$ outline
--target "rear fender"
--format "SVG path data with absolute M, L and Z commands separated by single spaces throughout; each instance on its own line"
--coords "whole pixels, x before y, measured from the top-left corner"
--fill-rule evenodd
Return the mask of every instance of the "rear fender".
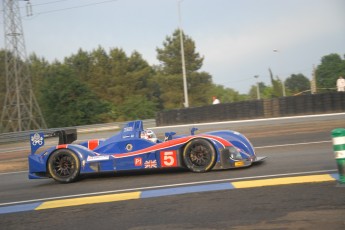
M 63 149 L 64 148 L 68 149 L 72 151 L 78 156 L 80 163 L 81 167 L 80 170 L 80 174 L 87 173 L 99 172 L 104 171 L 113 171 L 114 167 L 114 160 L 112 156 L 104 154 L 99 154 L 91 150 L 84 146 L 80 145 L 72 144 L 68 144 L 70 145 L 59 145 L 50 153 L 48 158 L 46 160 L 46 167 L 50 156 L 52 155 L 52 153 L 59 149 Z
M 75 129 L 60 129 L 62 130 L 51 131 L 39 132 L 31 133 L 30 136 L 31 153 L 32 155 L 36 153 L 38 149 L 45 145 L 45 139 L 54 137 L 58 137 L 58 144 L 61 145 L 65 144 L 69 144 L 77 140 L 77 130 Z

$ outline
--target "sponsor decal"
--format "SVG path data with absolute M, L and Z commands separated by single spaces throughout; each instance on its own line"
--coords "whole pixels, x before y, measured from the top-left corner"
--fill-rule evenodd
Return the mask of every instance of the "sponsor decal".
M 161 151 L 160 154 L 161 163 L 161 167 L 176 167 L 177 165 L 177 151 L 175 150 L 171 150 L 169 151 Z
M 40 145 L 38 146 L 42 146 L 44 142 L 43 141 L 43 136 L 41 132 L 41 134 L 39 133 L 33 133 L 35 134 L 31 135 L 31 142 L 33 146 Z
M 109 160 L 109 156 L 105 156 L 100 155 L 96 156 L 88 156 L 87 159 L 88 162 L 96 161 Z
M 129 151 L 131 151 L 133 149 L 133 145 L 131 144 L 127 144 L 126 146 L 126 150 Z
M 145 168 L 157 168 L 157 161 L 155 160 L 146 160 L 144 164 Z
M 42 133 L 32 133 L 34 134 L 30 134 L 31 150 L 32 153 L 35 153 L 40 147 L 44 145 L 44 134 Z
M 125 127 L 124 130 L 124 132 L 128 132 L 133 131 L 133 127 Z
M 134 158 L 134 165 L 137 166 L 142 166 L 142 158 L 138 157 L 136 158 Z

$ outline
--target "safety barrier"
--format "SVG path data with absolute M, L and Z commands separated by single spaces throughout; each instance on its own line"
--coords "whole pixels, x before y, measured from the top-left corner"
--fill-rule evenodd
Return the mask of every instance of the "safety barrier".
M 249 119 L 266 118 L 315 114 L 345 112 L 345 93 L 341 92 L 335 92 L 333 93 L 329 93 L 309 95 L 304 95 L 258 100 L 229 103 L 225 103 L 200 107 L 179 109 L 159 112 L 157 113 L 156 118 L 157 126 L 182 124 L 206 122 L 236 120 Z
M 345 129 L 343 128 L 338 128 L 333 130 L 332 129 L 333 144 L 333 148 L 337 165 L 339 175 L 338 186 L 343 187 L 345 187 Z

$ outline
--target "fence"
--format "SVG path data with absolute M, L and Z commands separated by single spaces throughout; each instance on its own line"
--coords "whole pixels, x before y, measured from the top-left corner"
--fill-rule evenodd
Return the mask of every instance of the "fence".
M 258 100 L 228 103 L 192 108 L 164 111 L 157 113 L 156 118 L 157 126 L 182 124 L 218 121 L 263 118 L 291 116 L 341 112 L 345 111 L 345 93 L 341 92 L 330 93 L 309 95 L 305 95 Z

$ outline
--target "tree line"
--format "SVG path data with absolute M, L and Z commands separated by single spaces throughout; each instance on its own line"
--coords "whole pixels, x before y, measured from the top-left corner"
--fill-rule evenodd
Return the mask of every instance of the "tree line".
M 161 64 L 152 66 L 145 60 L 139 52 L 135 51 L 128 55 L 120 48 L 113 48 L 107 51 L 100 46 L 91 51 L 86 51 L 80 48 L 77 53 L 65 58 L 61 61 L 48 62 L 34 54 L 30 55 L 27 61 L 31 71 L 33 89 L 47 124 L 49 128 L 56 127 L 62 127 L 138 119 L 145 119 L 154 118 L 157 111 L 184 108 L 184 102 L 179 30 L 175 30 L 171 35 L 166 37 L 161 47 L 156 49 L 158 59 Z M 222 103 L 226 103 L 252 99 L 256 99 L 256 88 L 254 84 L 248 94 L 241 94 L 235 90 L 213 83 L 212 76 L 208 73 L 200 70 L 203 64 L 204 57 L 197 52 L 195 43 L 192 38 L 187 35 L 183 34 L 189 101 L 190 107 L 197 107 L 211 104 L 212 95 L 217 95 Z M 336 79 L 341 74 L 345 75 L 345 61 L 337 54 L 331 54 L 322 58 L 316 72 L 318 87 L 327 88 L 334 87 Z M 285 80 L 288 96 L 311 88 L 309 80 L 301 74 L 294 74 Z M 264 98 L 281 97 L 281 81 L 270 72 L 272 86 L 268 86 L 261 82 L 259 86 Z M 5 60 L 5 50 L 1 50 L 0 55 L 0 108 L 2 108 L 6 91 Z
M 304 93 L 311 93 L 311 83 L 312 79 L 309 80 L 307 77 L 300 73 L 298 74 L 292 74 L 284 81 L 277 76 L 274 76 L 270 68 L 268 71 L 272 85 L 268 86 L 262 82 L 258 83 L 259 90 L 262 95 L 261 99 L 262 98 L 266 99 L 283 96 L 283 83 L 285 88 L 286 96 L 293 96 L 298 95 Z M 336 91 L 336 82 L 339 76 L 345 76 L 345 55 L 343 55 L 343 59 L 339 54 L 332 53 L 321 58 L 321 63 L 315 67 L 315 86 L 314 93 L 320 93 L 332 91 Z M 249 92 L 249 98 L 254 98 L 257 94 L 257 86 L 253 85 Z

